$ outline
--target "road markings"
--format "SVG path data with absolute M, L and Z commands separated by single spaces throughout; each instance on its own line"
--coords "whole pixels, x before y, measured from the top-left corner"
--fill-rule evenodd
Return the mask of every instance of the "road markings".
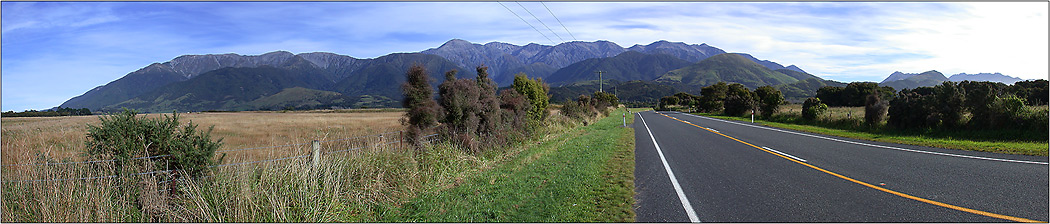
M 647 125 L 640 113 L 638 115 L 646 129 L 651 138 L 665 169 L 676 192 L 682 204 L 683 208 L 686 212 L 690 222 L 700 222 L 696 214 L 675 176 L 666 160 L 664 155 Z
M 811 168 L 831 175 L 852 182 L 874 189 L 902 197 L 930 204 L 959 211 L 996 218 L 1019 222 L 1027 222 L 1031 223 L 1046 222 L 1022 218 L 982 211 L 953 205 L 918 197 L 895 191 L 884 188 L 864 182 L 836 173 L 829 171 L 802 161 L 797 160 L 773 152 L 727 135 L 713 131 L 711 132 L 766 152 L 783 158 L 788 160 Z M 691 123 L 690 125 L 709 131 L 712 129 L 705 128 Z M 679 121 L 683 121 L 676 118 L 665 115 L 663 116 Z
M 761 147 L 761 148 L 784 155 L 803 162 L 807 162 L 808 161 L 791 155 L 786 153 L 781 152 L 767 147 Z
M 926 151 L 895 147 L 871 144 L 844 140 L 795 132 L 754 125 L 733 122 L 717 119 L 689 114 L 685 114 L 687 115 L 705 119 L 713 120 L 728 123 L 751 127 L 775 131 L 792 134 L 828 140 L 852 144 L 873 147 L 904 151 L 929 154 L 965 158 L 996 161 L 1007 162 L 1022 163 L 1046 165 L 1050 165 L 1050 163 L 1044 162 L 1017 160 L 1004 159 L 984 157 L 964 155 L 945 153 Z

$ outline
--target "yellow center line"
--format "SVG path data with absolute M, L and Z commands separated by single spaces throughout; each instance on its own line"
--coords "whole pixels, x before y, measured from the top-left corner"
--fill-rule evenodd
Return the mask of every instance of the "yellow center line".
M 1020 222 L 1037 223 L 1044 222 L 1046 221 L 1041 221 L 1022 218 L 988 212 L 962 207 L 914 196 L 891 190 L 853 179 L 849 177 L 826 170 L 819 167 L 778 154 L 738 139 L 710 129 L 660 113 L 659 114 L 686 124 L 694 126 L 736 141 L 777 156 L 788 160 L 808 167 L 857 184 L 902 197 L 930 204 L 956 210 L 990 217 Z

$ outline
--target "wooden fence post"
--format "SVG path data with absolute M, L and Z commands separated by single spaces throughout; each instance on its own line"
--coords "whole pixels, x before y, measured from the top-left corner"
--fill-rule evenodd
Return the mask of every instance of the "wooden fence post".
M 317 140 L 313 140 L 312 143 L 312 166 L 315 170 L 318 168 L 320 160 L 320 142 Z

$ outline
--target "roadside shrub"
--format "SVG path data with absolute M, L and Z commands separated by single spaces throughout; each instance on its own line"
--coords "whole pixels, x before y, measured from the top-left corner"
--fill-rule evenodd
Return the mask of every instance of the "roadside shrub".
M 784 103 L 784 98 L 782 93 L 777 89 L 769 85 L 760 87 L 755 90 L 755 94 L 758 98 L 760 104 L 761 114 L 762 117 L 767 118 L 771 117 L 774 113 L 778 111 L 780 105 Z
M 443 125 L 440 129 L 444 139 L 463 139 L 463 136 L 473 136 L 475 133 L 480 122 L 478 115 L 480 111 L 479 96 L 479 92 L 475 81 L 467 79 L 455 79 L 456 70 L 451 70 L 445 73 L 445 81 L 439 85 L 439 100 L 440 106 L 444 109 L 445 115 L 440 121 Z M 460 136 L 456 138 L 450 138 L 453 136 Z
M 827 111 L 828 107 L 826 104 L 822 103 L 820 99 L 811 97 L 804 101 L 802 111 L 802 115 L 803 119 L 811 121 L 815 120 L 821 115 L 822 115 Z
M 711 113 L 722 111 L 724 107 L 724 102 L 728 89 L 728 85 L 724 82 L 718 82 L 718 83 L 705 87 L 701 88 L 701 95 L 698 104 L 699 109 L 704 112 Z
M 934 96 L 936 99 L 934 107 L 940 116 L 941 124 L 942 125 L 947 128 L 956 128 L 962 126 L 963 115 L 965 111 L 964 102 L 966 98 L 964 91 L 960 86 L 953 82 L 945 82 L 934 87 Z
M 488 67 L 482 66 L 476 67 L 477 77 L 476 82 L 479 93 L 478 97 L 478 112 L 479 124 L 477 132 L 478 136 L 488 136 L 498 132 L 497 127 L 501 123 L 500 100 L 496 91 L 497 86 L 495 82 L 490 79 L 487 71 Z
M 1004 97 L 997 97 L 991 106 L 992 108 L 991 112 L 993 119 L 990 126 L 992 128 L 1005 129 L 1003 128 L 1018 127 L 1023 126 L 1023 112 L 1025 112 L 1025 103 L 1024 99 L 1011 95 Z
M 878 93 L 872 93 L 866 97 L 865 106 L 865 116 L 864 114 L 865 123 L 870 127 L 876 127 L 884 121 L 885 119 L 888 108 L 888 102 L 881 100 Z
M 606 111 L 605 109 L 609 107 L 617 107 L 619 104 L 619 100 L 617 96 L 611 93 L 603 92 L 594 92 L 591 98 L 594 101 L 590 104 L 600 111 Z
M 741 84 L 735 83 L 728 86 L 727 96 L 724 103 L 724 111 L 726 115 L 733 116 L 741 116 L 751 112 L 756 106 L 755 94 Z
M 547 108 L 549 104 L 549 97 L 547 94 L 549 91 L 549 87 L 541 78 L 529 79 L 525 73 L 516 74 L 512 85 L 513 89 L 528 99 L 530 103 L 531 107 L 528 113 L 530 118 L 535 121 L 543 121 L 549 114 Z
M 561 109 L 561 113 L 567 117 L 572 118 L 578 120 L 582 120 L 593 116 L 593 110 L 587 105 L 579 101 L 570 101 L 563 104 Z
M 528 116 L 531 106 L 525 97 L 513 89 L 504 89 L 499 93 L 500 105 L 500 110 L 501 120 L 504 127 L 499 133 L 504 134 L 509 134 L 508 139 L 514 139 L 514 137 L 524 137 L 525 134 L 532 130 L 527 121 Z
M 178 113 L 173 112 L 172 116 L 165 115 L 160 119 L 149 119 L 145 117 L 137 117 L 137 111 L 124 109 L 121 113 L 100 117 L 101 125 L 88 125 L 88 130 L 86 144 L 89 155 L 113 158 L 117 160 L 114 172 L 123 173 L 122 165 L 129 164 L 131 158 L 164 155 L 171 155 L 167 157 L 155 158 L 153 167 L 157 168 L 182 170 L 177 174 L 192 177 L 200 177 L 206 175 L 210 166 L 218 163 L 213 160 L 215 152 L 222 144 L 222 139 L 213 141 L 210 136 L 213 126 L 206 131 L 197 131 L 197 125 L 190 122 L 185 125 L 180 124 Z
M 408 109 L 401 120 L 402 124 L 407 125 L 405 139 L 411 144 L 418 147 L 420 144 L 421 138 L 426 131 L 438 124 L 439 117 L 442 117 L 441 110 L 433 98 L 433 91 L 429 83 L 430 79 L 429 74 L 423 66 L 415 63 L 406 74 L 406 82 L 401 85 L 404 96 L 402 103 L 403 107 Z

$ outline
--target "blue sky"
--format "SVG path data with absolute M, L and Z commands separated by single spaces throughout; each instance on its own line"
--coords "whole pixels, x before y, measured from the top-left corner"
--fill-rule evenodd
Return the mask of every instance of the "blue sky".
M 452 37 L 479 43 L 498 41 L 521 45 L 532 43 L 551 45 L 572 39 L 539 2 L 502 2 L 507 8 L 494 2 L 71 2 L 2 2 L 2 68 L 2 110 L 47 109 L 152 63 L 168 61 L 180 55 L 232 53 L 255 55 L 278 50 L 300 53 L 324 51 L 368 59 L 396 52 L 415 52 L 439 46 Z M 935 69 L 945 74 L 995 72 L 1026 79 L 1048 78 L 1048 2 L 1008 3 L 904 3 L 842 2 L 776 3 L 676 2 L 653 3 L 545 2 L 579 41 L 609 40 L 625 47 L 662 40 L 695 44 L 706 43 L 730 52 L 744 52 L 786 65 L 794 64 L 822 78 L 843 81 L 880 81 L 894 71 L 916 73 Z M 547 39 L 509 12 L 508 7 L 553 40 Z M 525 7 L 556 33 L 557 37 L 522 8 Z

